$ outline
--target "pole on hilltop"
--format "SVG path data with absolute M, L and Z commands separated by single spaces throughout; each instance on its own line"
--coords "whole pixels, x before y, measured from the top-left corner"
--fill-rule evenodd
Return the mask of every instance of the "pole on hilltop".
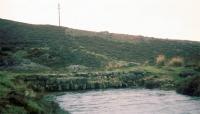
M 60 3 L 58 3 L 58 13 L 59 25 L 60 27 Z

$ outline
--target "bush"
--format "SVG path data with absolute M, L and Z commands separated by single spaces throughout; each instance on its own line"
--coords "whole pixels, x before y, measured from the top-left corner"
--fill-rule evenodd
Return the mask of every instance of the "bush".
M 165 65 L 165 63 L 166 59 L 164 55 L 158 55 L 156 59 L 156 64 L 161 66 Z
M 196 96 L 200 96 L 200 76 L 197 76 L 187 79 L 181 83 L 179 85 L 176 91 L 179 93 L 186 94 L 184 95 Z
M 169 62 L 168 64 L 171 66 L 177 66 L 175 67 L 182 66 L 184 63 L 184 59 L 181 57 L 173 57 Z

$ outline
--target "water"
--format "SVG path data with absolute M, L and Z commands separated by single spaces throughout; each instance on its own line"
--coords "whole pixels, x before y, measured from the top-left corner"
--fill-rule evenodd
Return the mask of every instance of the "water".
M 68 92 L 63 95 L 57 97 L 57 101 L 61 107 L 65 110 L 67 110 L 73 114 L 200 114 L 200 98 L 198 98 L 190 97 L 178 94 L 176 92 L 172 91 L 152 90 L 144 89 L 112 89 L 108 90 L 91 91 L 83 92 Z

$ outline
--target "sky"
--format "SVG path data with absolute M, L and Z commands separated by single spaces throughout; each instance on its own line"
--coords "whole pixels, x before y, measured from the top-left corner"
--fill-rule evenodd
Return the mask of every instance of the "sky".
M 72 28 L 79 29 L 94 31 L 107 31 L 116 33 L 120 33 L 136 35 L 140 35 L 154 37 L 159 38 L 178 39 L 187 40 L 200 41 L 200 0 L 0 0 L 0 18 L 18 21 L 27 23 L 36 24 L 45 24 L 58 25 L 58 2 L 60 3 L 61 9 L 61 25 Z

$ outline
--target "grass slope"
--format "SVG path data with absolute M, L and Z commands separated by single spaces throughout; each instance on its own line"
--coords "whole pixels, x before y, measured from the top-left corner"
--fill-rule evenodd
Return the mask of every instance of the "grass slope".
M 16 78 L 16 74 L 8 72 L 1 72 L 0 70 L 0 114 L 68 114 L 68 112 L 65 112 L 59 108 L 58 104 L 56 104 L 53 100 L 49 100 L 47 103 L 47 100 L 43 99 L 42 98 L 44 93 L 40 92 L 40 93 L 34 91 L 29 87 L 24 82 L 19 80 Z
M 144 63 L 146 61 L 153 63 L 156 56 L 160 54 L 164 54 L 168 57 L 179 56 L 184 57 L 187 62 L 194 63 L 198 63 L 200 56 L 200 42 L 165 40 L 152 38 L 148 38 L 141 36 L 133 36 L 129 35 L 117 34 L 105 32 L 95 32 L 72 29 L 64 27 L 60 27 L 48 25 L 34 25 L 0 19 L 0 66 L 6 66 L 10 67 L 11 66 L 17 69 L 29 69 L 29 68 L 38 70 L 39 69 L 58 69 L 67 67 L 71 65 L 80 65 L 92 68 L 97 68 L 104 67 L 111 61 L 119 60 L 123 61 L 132 62 Z

